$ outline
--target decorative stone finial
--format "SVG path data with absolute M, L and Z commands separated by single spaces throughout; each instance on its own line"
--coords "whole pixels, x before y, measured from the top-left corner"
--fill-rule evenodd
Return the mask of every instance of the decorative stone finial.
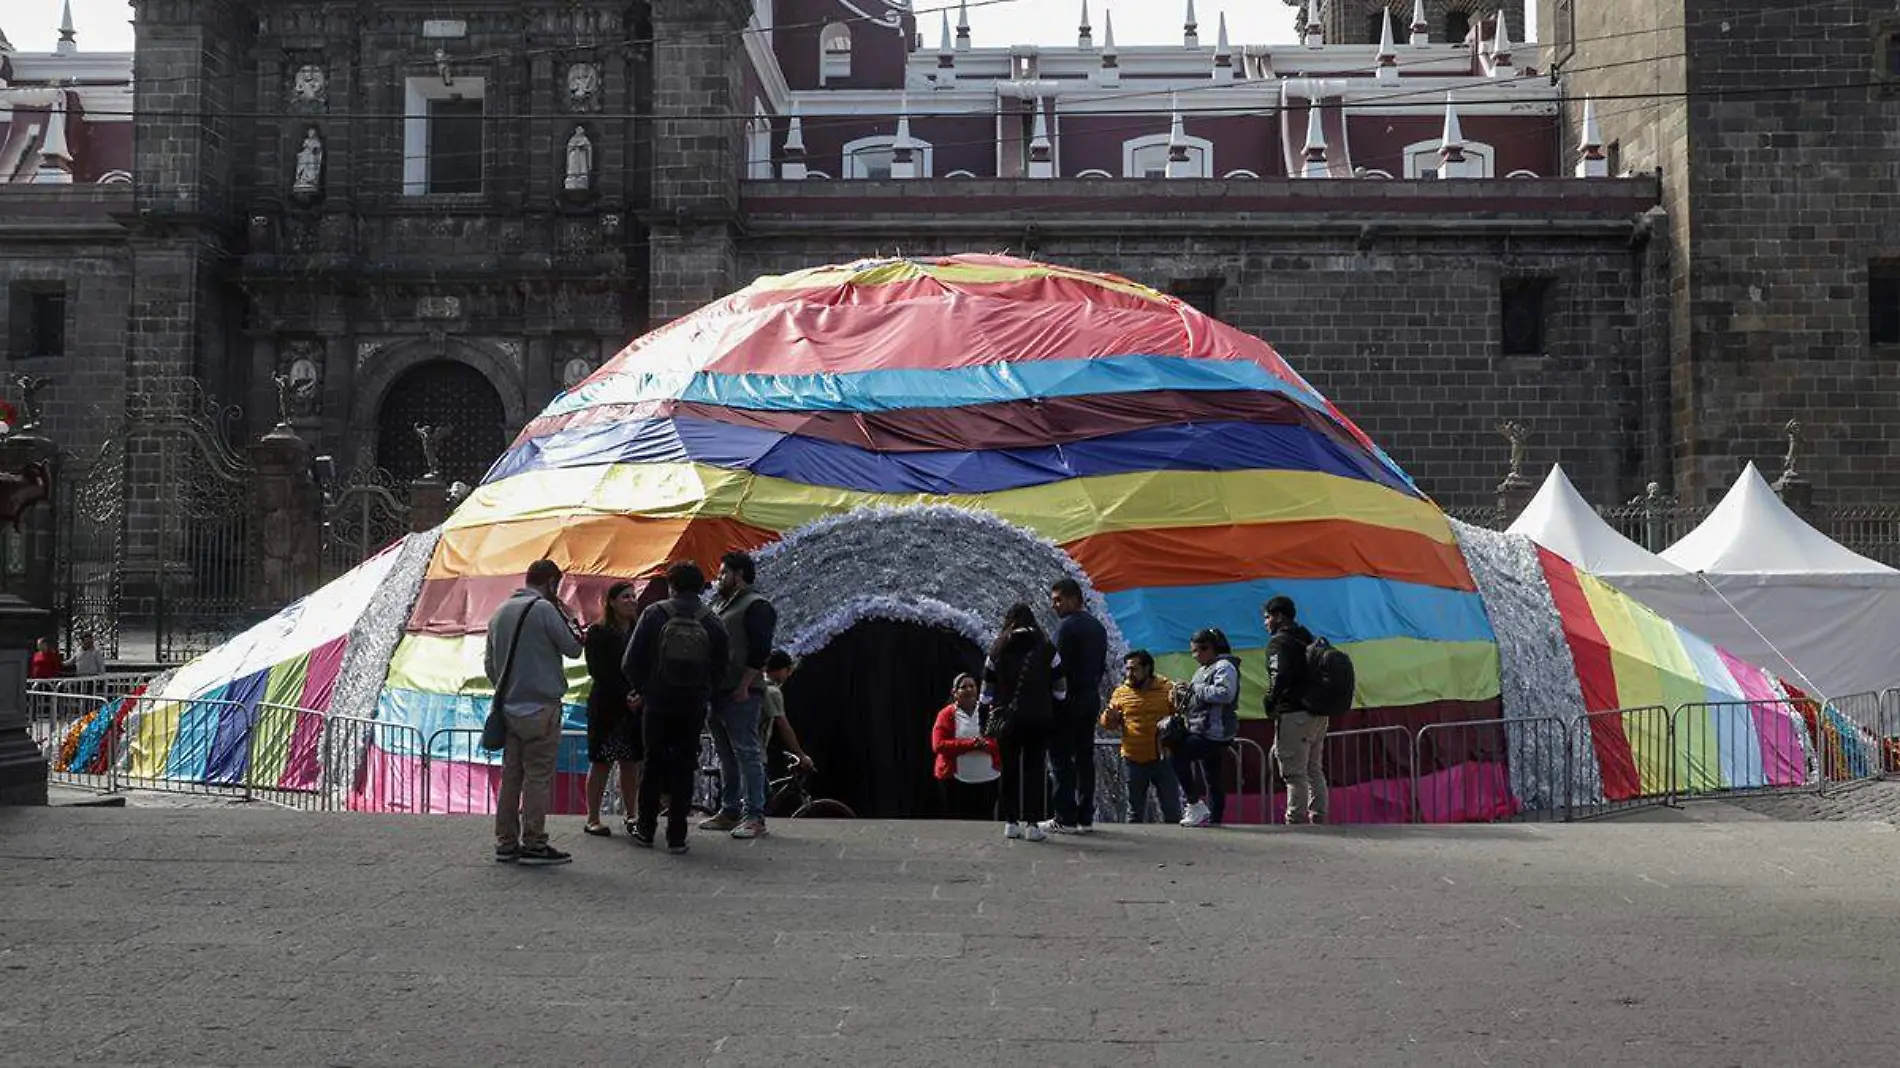
M 1430 28 L 1426 14 L 1424 0 L 1414 0 L 1413 11 L 1410 29 L 1410 44 L 1415 47 L 1424 46 L 1430 43 Z
M 967 8 L 967 0 L 959 0 L 955 44 L 955 51 L 961 52 L 970 50 L 971 45 L 971 32 Z
M 781 177 L 786 180 L 805 180 L 808 176 L 805 145 L 802 130 L 802 119 L 794 100 L 788 120 L 787 136 L 783 148 L 783 161 L 781 169 Z
M 76 34 L 73 19 L 70 0 L 66 0 L 63 6 L 61 22 L 59 29 L 59 39 L 56 45 L 56 54 L 64 56 L 73 55 L 77 53 Z
M 1464 141 L 1454 99 L 1448 92 L 1446 100 L 1445 121 L 1441 138 L 1439 178 L 1444 179 L 1465 177 L 1467 164 L 1464 152 Z
M 1189 178 L 1194 177 L 1194 170 L 1185 133 L 1184 121 L 1179 109 L 1178 98 L 1173 94 L 1169 94 L 1172 112 L 1165 174 L 1168 179 Z
M 1306 142 L 1304 146 L 1304 164 L 1302 176 L 1306 178 L 1325 178 L 1330 176 L 1330 168 L 1327 158 L 1327 145 L 1323 128 L 1321 101 L 1316 96 L 1308 99 Z
M 1776 486 L 1802 480 L 1797 468 L 1797 456 L 1800 445 L 1805 437 L 1803 427 L 1799 420 L 1791 419 L 1785 423 L 1783 430 L 1787 443 L 1783 461 L 1783 470 Z
M 941 33 L 938 51 L 938 66 L 940 70 L 955 70 L 955 46 L 948 11 L 944 10 L 941 14 Z
M 1516 72 L 1512 60 L 1513 45 L 1508 31 L 1508 19 L 1505 11 L 1501 6 L 1495 15 L 1495 32 L 1490 46 L 1491 58 L 1491 76 L 1496 77 L 1514 77 Z
M 1191 49 L 1199 48 L 1198 27 L 1194 0 L 1187 0 L 1184 24 L 1184 35 L 1183 39 L 1184 47 Z
M 1052 143 L 1050 139 L 1042 100 L 1038 99 L 1035 103 L 1035 110 L 1029 153 L 1027 176 L 1032 179 L 1051 179 L 1055 177 L 1052 153 Z
M 1381 35 L 1376 62 L 1375 76 L 1380 82 L 1395 83 L 1399 80 L 1399 71 L 1396 59 L 1396 50 L 1390 14 L 1386 13 L 1381 19 Z
M 1080 19 L 1078 26 L 1078 47 L 1085 50 L 1093 47 L 1093 35 L 1089 9 L 1088 0 L 1082 0 Z
M 1596 108 L 1593 97 L 1585 97 L 1583 104 L 1579 150 L 1580 156 L 1575 175 L 1580 178 L 1609 177 L 1609 163 L 1603 152 L 1602 137 L 1598 124 Z
M 908 93 L 900 96 L 900 109 L 895 136 L 892 143 L 892 163 L 890 177 L 895 180 L 912 179 L 919 177 L 916 155 L 915 143 L 911 135 L 908 108 Z
M 1305 25 L 1304 40 L 1305 46 L 1312 49 L 1322 48 L 1324 44 L 1323 11 L 1322 0 L 1312 0 L 1309 16 Z
M 1213 63 L 1213 78 L 1218 82 L 1232 82 L 1235 77 L 1235 65 L 1225 12 L 1221 11 L 1218 21 L 1217 41 Z

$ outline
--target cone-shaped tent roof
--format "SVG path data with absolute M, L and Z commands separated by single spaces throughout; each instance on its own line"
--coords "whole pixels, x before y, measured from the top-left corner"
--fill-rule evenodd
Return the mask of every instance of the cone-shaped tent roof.
M 1660 554 L 1666 560 L 1688 571 L 1732 575 L 1764 575 L 1841 576 L 1850 582 L 1875 582 L 1900 586 L 1900 572 L 1853 552 L 1810 526 L 1785 505 L 1751 462 L 1710 515 L 1696 528 Z
M 1686 575 L 1684 571 L 1633 542 L 1611 527 L 1579 494 L 1560 466 L 1555 464 L 1536 495 L 1509 528 L 1510 533 L 1524 535 L 1590 573 L 1613 581 L 1623 575 Z

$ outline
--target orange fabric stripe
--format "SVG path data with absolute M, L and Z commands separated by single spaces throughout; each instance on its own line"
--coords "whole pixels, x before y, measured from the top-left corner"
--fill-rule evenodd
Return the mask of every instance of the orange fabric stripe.
M 648 575 L 679 559 L 692 559 L 705 568 L 715 563 L 721 553 L 734 550 L 751 551 L 777 540 L 778 534 L 728 517 L 654 518 L 626 515 L 605 515 L 582 518 L 557 516 L 446 530 L 428 566 L 427 579 L 520 575 L 536 560 L 549 557 L 566 572 L 633 578 Z
M 1347 576 L 1369 576 L 1473 592 L 1476 585 L 1457 547 L 1416 533 L 1344 520 L 1326 520 L 1135 530 L 1097 534 L 1063 545 L 1103 593 L 1146 587 L 1223 584 L 1265 578 L 1331 578 Z

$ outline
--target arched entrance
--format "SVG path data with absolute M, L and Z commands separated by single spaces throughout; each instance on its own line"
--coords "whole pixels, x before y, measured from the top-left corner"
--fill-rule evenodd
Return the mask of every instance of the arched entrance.
M 933 816 L 938 808 L 929 747 L 932 716 L 947 700 L 954 675 L 981 668 L 982 652 L 1008 605 L 1029 603 L 1047 629 L 1056 623 L 1046 594 L 1052 580 L 1067 575 L 1082 584 L 1085 599 L 1110 631 L 1110 678 L 1117 676 L 1125 644 L 1103 599 L 1073 559 L 1052 543 L 989 513 L 944 505 L 862 509 L 822 519 L 793 531 L 758 554 L 758 587 L 778 608 L 777 642 L 802 661 L 786 687 L 787 714 L 821 769 L 813 790 L 848 803 L 861 816 Z
M 812 785 L 816 794 L 846 802 L 860 818 L 935 818 L 942 815 L 934 781 L 930 734 L 936 713 L 947 702 L 951 681 L 961 672 L 980 672 L 984 654 L 972 641 L 950 630 L 911 622 L 870 618 L 856 624 L 804 659 L 784 687 L 788 718 L 820 769 Z
M 377 419 L 377 465 L 389 471 L 402 484 L 426 474 L 423 450 L 413 428 L 418 425 L 450 427 L 450 432 L 437 449 L 444 481 L 464 481 L 474 486 L 506 447 L 506 413 L 501 396 L 483 372 L 457 360 L 440 359 L 423 362 L 403 372 L 386 390 Z

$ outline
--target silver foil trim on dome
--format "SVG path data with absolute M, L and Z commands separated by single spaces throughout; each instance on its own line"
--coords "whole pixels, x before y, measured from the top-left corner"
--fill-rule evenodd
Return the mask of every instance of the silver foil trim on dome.
M 1581 806 L 1602 804 L 1601 776 L 1590 731 L 1579 728 L 1585 705 L 1573 658 L 1534 543 L 1527 538 L 1450 521 L 1461 552 L 1476 583 L 1492 627 L 1499 653 L 1502 700 L 1511 786 L 1515 796 L 1529 809 L 1550 809 L 1560 806 L 1566 777 L 1555 726 L 1548 723 L 1515 727 L 1509 722 L 1553 718 L 1560 722 L 1574 747 L 1569 803 Z
M 402 637 L 420 591 L 426 569 L 441 536 L 440 526 L 427 532 L 408 535 L 398 551 L 398 557 L 349 631 L 345 654 L 332 693 L 327 714 L 365 719 L 373 718 L 393 654 Z

